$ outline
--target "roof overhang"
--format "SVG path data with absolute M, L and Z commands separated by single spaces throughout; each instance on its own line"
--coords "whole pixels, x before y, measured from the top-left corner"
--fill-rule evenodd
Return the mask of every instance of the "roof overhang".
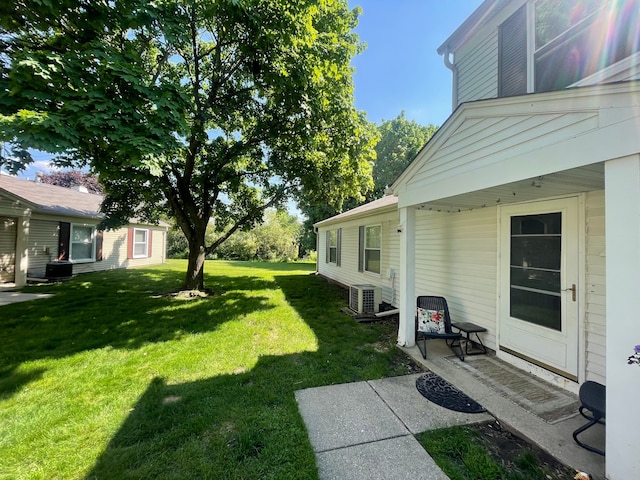
M 604 161 L 639 154 L 640 148 L 640 82 L 620 83 L 498 99 L 485 100 L 462 104 L 436 133 L 392 186 L 392 191 L 399 197 L 398 208 L 413 207 L 454 212 L 572 193 L 604 189 Z
M 382 214 L 397 212 L 397 207 L 398 199 L 394 196 L 389 195 L 381 198 L 355 208 L 337 215 L 313 224 L 315 228 L 327 226 L 356 220 Z

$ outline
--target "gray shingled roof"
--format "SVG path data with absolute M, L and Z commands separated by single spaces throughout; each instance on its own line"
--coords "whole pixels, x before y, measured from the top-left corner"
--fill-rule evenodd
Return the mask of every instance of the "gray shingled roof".
M 35 212 L 95 218 L 103 218 L 99 210 L 104 197 L 98 194 L 84 193 L 76 190 L 32 181 L 18 178 L 7 175 L 0 175 L 0 194 L 6 193 L 10 197 L 20 200 L 26 204 Z

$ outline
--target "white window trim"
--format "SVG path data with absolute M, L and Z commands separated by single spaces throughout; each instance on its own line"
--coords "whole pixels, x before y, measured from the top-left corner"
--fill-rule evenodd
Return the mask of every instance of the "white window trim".
M 90 263 L 96 261 L 96 226 L 88 224 L 78 224 L 70 223 L 69 244 L 69 260 L 73 263 Z M 73 254 L 74 246 L 73 237 L 74 239 L 74 229 L 79 227 L 80 228 L 91 228 L 91 238 L 92 252 L 90 258 L 83 258 L 75 259 Z
M 132 253 L 132 258 L 148 258 L 149 256 L 148 252 L 149 248 L 149 229 L 133 228 L 132 250 L 131 255 Z M 136 242 L 136 232 L 138 232 L 141 231 L 145 233 L 145 238 L 144 242 Z M 136 254 L 136 245 L 144 245 L 144 254 Z
M 382 224 L 371 224 L 364 226 L 364 241 L 362 253 L 363 257 L 362 264 L 364 272 L 368 274 L 377 276 L 381 276 L 382 272 L 382 253 L 383 237 Z M 367 250 L 376 250 L 380 252 L 380 272 L 378 272 L 367 270 L 366 254 Z M 368 229 L 374 227 L 380 227 L 380 239 L 379 237 L 380 247 L 378 248 L 367 248 L 367 233 Z

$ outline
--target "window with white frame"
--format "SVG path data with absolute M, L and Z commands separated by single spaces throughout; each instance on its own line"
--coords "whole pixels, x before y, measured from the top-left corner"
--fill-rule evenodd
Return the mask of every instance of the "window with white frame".
M 95 261 L 95 245 L 96 239 L 95 230 L 95 226 L 88 225 L 72 224 L 71 227 L 69 247 L 70 247 L 69 260 L 75 262 L 84 262 Z
M 363 254 L 364 264 L 364 271 L 380 274 L 381 270 L 381 234 L 382 232 L 381 225 L 374 225 L 364 227 L 364 250 Z
M 335 263 L 337 267 L 341 265 L 341 246 L 342 228 L 326 231 L 326 263 Z
M 149 237 L 147 229 L 143 229 L 133 228 L 133 258 L 144 258 L 148 257 L 148 241 Z

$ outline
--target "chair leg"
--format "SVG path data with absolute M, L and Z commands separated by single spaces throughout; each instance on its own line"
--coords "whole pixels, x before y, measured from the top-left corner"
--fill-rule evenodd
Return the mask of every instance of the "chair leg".
M 577 438 L 577 436 L 586 430 L 594 425 L 602 422 L 600 417 L 589 417 L 583 413 L 583 407 L 580 407 L 580 412 L 585 418 L 589 419 L 589 422 L 574 431 L 573 434 L 574 441 L 581 447 L 600 455 L 605 456 L 605 452 L 604 451 L 591 446 L 584 443 Z
M 427 340 L 424 336 L 423 339 L 423 347 L 421 350 L 418 342 L 418 347 L 421 351 L 422 355 L 425 360 L 427 359 Z
M 460 339 L 453 339 L 450 344 L 448 340 L 444 340 L 449 347 L 456 355 L 462 361 L 464 361 L 464 357 L 465 353 L 462 346 L 461 341 Z M 459 349 L 459 353 L 456 353 L 455 348 Z

